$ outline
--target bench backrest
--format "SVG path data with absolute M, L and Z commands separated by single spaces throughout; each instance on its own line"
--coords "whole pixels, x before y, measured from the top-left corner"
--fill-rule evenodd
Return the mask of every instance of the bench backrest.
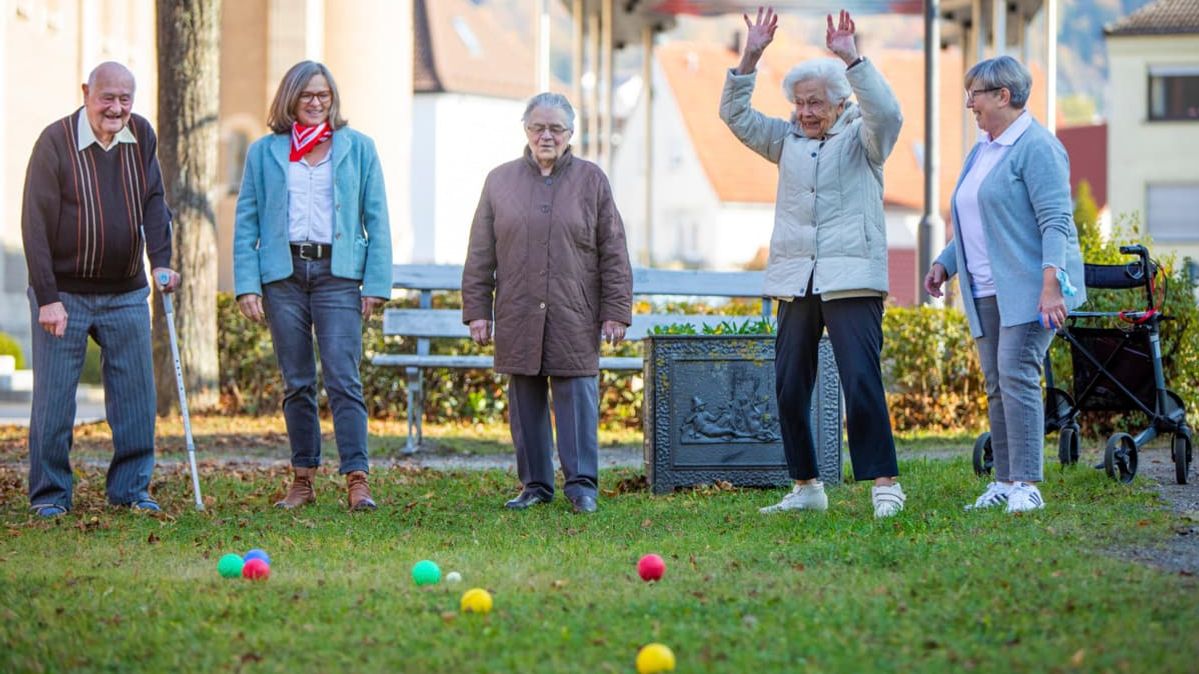
M 432 309 L 432 293 L 439 291 L 457 291 L 461 289 L 462 267 L 457 265 L 407 265 L 393 266 L 393 289 L 410 290 L 420 292 L 420 309 L 388 309 L 384 315 L 384 334 L 428 338 L 469 338 L 469 329 L 462 322 L 460 309 Z M 771 301 L 761 297 L 763 273 L 758 271 L 740 272 L 633 268 L 633 294 L 638 296 L 719 297 L 726 298 L 749 297 L 762 299 L 762 316 L 769 318 L 771 314 Z M 744 322 L 746 316 L 659 314 L 634 314 L 632 325 L 625 335 L 627 339 L 642 339 L 653 326 L 687 323 L 699 330 L 704 326 L 714 326 L 726 321 Z

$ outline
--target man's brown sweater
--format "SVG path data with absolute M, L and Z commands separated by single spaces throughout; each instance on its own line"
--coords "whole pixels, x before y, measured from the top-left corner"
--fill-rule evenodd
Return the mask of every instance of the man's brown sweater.
M 156 153 L 158 141 L 148 121 L 134 113 L 127 124 L 138 142 L 117 144 L 106 152 L 96 143 L 78 151 L 77 125 L 83 108 L 47 127 L 36 142 L 27 170 L 22 215 L 22 231 L 29 276 L 39 307 L 60 301 L 58 293 L 122 293 L 147 286 L 142 253 L 147 251 L 152 267 L 169 267 L 171 258 L 170 214 L 164 199 L 163 181 Z

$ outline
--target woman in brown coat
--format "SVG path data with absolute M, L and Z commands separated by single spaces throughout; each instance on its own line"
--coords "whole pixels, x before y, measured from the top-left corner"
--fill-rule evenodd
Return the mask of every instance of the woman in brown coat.
M 508 392 L 510 424 L 523 491 L 505 506 L 519 510 L 553 500 L 554 480 L 549 404 L 552 397 L 560 461 L 565 478 L 564 490 L 576 513 L 596 510 L 598 467 L 598 366 L 600 339 L 618 344 L 631 321 L 632 281 L 623 225 L 605 175 L 596 164 L 574 157 L 569 146 L 575 114 L 568 100 L 560 94 L 542 93 L 529 100 L 522 119 L 528 143 L 522 157 L 496 167 L 487 177 L 473 222 L 462 280 L 463 317 L 475 342 L 484 345 L 495 339 L 495 370 L 510 375 Z

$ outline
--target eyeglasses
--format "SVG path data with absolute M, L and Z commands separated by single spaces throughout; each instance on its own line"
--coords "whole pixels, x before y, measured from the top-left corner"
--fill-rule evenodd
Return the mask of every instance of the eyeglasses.
M 993 88 L 988 88 L 972 90 L 968 90 L 965 97 L 967 102 L 973 102 L 974 98 L 979 94 L 984 93 L 996 92 L 1001 90 L 1005 87 L 991 87 Z
M 570 128 L 559 125 L 532 124 L 525 127 L 527 132 L 534 137 L 541 137 L 547 130 L 555 137 L 560 137 L 570 131 Z
M 816 114 L 822 113 L 826 108 L 828 104 L 827 101 L 821 100 L 812 100 L 808 101 L 796 100 L 795 103 L 797 110 L 809 110 Z
M 321 104 L 326 105 L 330 103 L 332 99 L 332 92 L 327 90 L 326 91 L 314 92 L 304 91 L 299 94 L 299 101 L 304 104 L 312 103 L 313 99 L 318 100 Z

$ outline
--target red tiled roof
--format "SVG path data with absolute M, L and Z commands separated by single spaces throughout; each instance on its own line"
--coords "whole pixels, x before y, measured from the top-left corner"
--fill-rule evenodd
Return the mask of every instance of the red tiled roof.
M 464 0 L 415 0 L 414 8 L 414 93 L 450 92 L 475 94 L 520 100 L 535 94 L 534 51 L 514 33 L 504 29 L 491 8 Z
M 1106 26 L 1104 31 L 1107 36 L 1129 36 L 1163 34 L 1199 34 L 1199 0 L 1157 0 Z

